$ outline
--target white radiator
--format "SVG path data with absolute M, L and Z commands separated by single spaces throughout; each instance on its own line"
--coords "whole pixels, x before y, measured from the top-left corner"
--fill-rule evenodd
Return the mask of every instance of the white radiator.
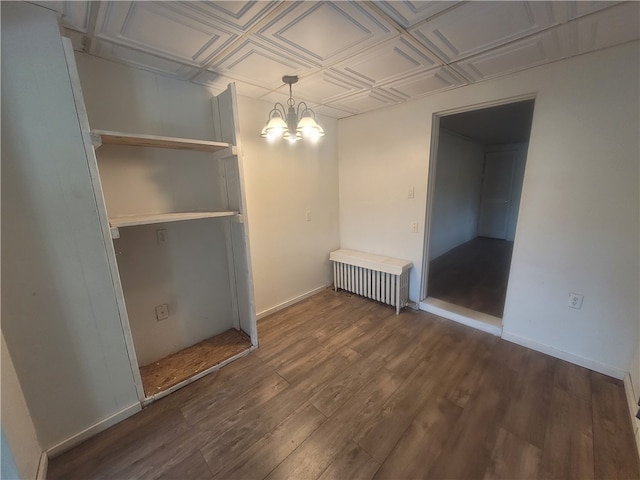
M 396 307 L 396 314 L 408 304 L 409 278 L 409 271 L 412 266 L 412 262 L 405 260 L 376 255 L 350 250 L 341 249 L 330 253 L 330 259 L 333 263 L 334 283 L 334 290 L 340 289 Z

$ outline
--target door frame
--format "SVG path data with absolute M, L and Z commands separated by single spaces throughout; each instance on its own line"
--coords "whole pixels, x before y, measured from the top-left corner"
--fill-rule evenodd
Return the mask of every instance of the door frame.
M 429 254 L 430 248 L 431 226 L 433 212 L 432 208 L 437 176 L 437 159 L 439 146 L 440 120 L 441 117 L 462 113 L 529 100 L 535 100 L 537 96 L 537 92 L 514 96 L 476 104 L 439 111 L 432 114 L 431 138 L 429 158 L 427 185 L 427 202 L 425 216 L 422 261 L 422 270 L 420 282 L 420 303 L 426 302 L 427 298 L 429 267 Z M 535 103 L 533 115 L 535 115 Z M 518 226 L 515 227 L 517 232 Z

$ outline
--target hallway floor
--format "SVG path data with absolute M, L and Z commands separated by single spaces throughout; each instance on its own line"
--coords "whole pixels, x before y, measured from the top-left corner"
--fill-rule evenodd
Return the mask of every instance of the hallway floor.
M 482 237 L 476 238 L 457 247 L 431 261 L 429 267 L 428 296 L 490 315 L 501 318 L 503 314 L 506 291 L 513 246 L 513 242 Z

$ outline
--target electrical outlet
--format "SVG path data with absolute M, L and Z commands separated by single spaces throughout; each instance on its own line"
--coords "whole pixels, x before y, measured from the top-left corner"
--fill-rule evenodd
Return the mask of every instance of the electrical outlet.
M 417 222 L 413 222 L 412 224 L 411 222 L 410 229 L 411 233 L 418 233 L 418 224 Z
M 162 304 L 155 307 L 155 309 L 156 317 L 158 321 L 166 319 L 169 317 L 169 313 L 168 304 Z
M 576 309 L 581 309 L 583 301 L 583 295 L 574 293 L 569 293 L 568 307 Z
M 412 187 L 409 187 L 408 192 L 408 199 L 414 199 L 415 197 L 415 189 L 412 185 Z
M 166 243 L 168 240 L 168 233 L 166 229 L 157 229 L 156 232 L 157 241 L 158 245 Z
M 311 214 L 310 210 L 307 210 L 305 213 L 305 221 L 309 222 L 310 220 L 311 222 Z

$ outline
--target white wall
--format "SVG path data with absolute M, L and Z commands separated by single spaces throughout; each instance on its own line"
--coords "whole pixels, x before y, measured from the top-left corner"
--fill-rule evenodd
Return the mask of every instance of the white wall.
M 39 463 L 42 450 L 39 445 L 34 426 L 24 398 L 22 390 L 16 374 L 14 366 L 5 343 L 4 335 L 2 335 L 1 344 L 1 376 L 2 380 L 1 399 L 2 411 L 1 417 L 2 429 L 7 439 L 8 444 L 20 477 L 26 479 L 36 478 Z
M 504 317 L 504 337 L 541 348 L 558 355 L 568 354 L 572 360 L 620 377 L 629 367 L 638 336 L 638 291 L 639 229 L 638 144 L 639 116 L 638 77 L 638 41 L 625 45 L 555 63 L 340 121 L 340 225 L 341 246 L 414 260 L 411 277 L 410 298 L 419 301 L 419 282 L 423 261 L 422 236 L 409 233 L 409 222 L 425 219 L 432 114 L 532 94 L 537 95 Z M 581 311 L 566 307 L 569 291 L 585 295 Z M 416 182 L 416 200 L 406 199 L 406 186 Z
M 434 259 L 459 245 L 476 237 L 478 220 L 484 158 L 484 145 L 441 128 L 438 143 L 436 183 L 433 194 L 431 219 L 429 253 L 430 259 Z
M 338 195 L 338 168 L 337 151 L 338 137 L 337 120 L 319 116 L 319 122 L 327 133 L 317 145 L 309 145 L 301 141 L 291 146 L 284 142 L 271 144 L 259 136 L 273 104 L 240 96 L 239 101 L 240 132 L 244 151 L 244 173 L 257 313 L 259 317 L 276 310 L 282 305 L 332 283 L 331 267 L 328 257 L 330 251 L 339 248 Z M 310 212 L 310 221 L 306 221 L 306 212 Z
M 2 2 L 2 331 L 24 393 L 41 446 L 48 449 L 105 419 L 139 406 L 116 301 L 83 144 L 55 13 L 24 2 Z

